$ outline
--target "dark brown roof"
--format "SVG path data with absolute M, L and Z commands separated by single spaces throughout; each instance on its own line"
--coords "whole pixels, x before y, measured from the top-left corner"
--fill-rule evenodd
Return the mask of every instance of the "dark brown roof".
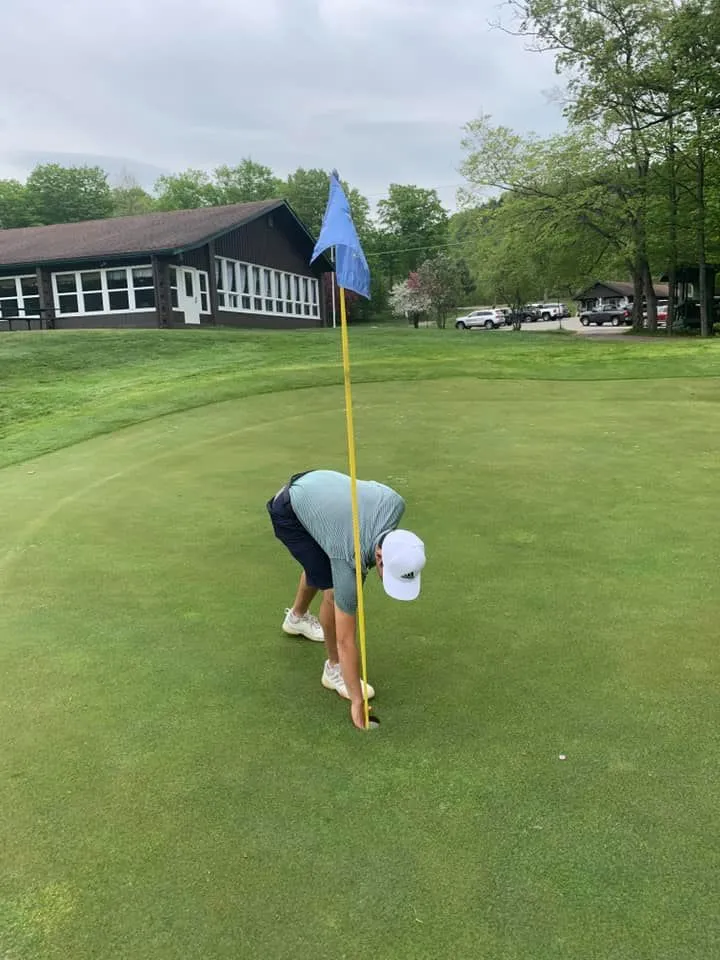
M 4 230 L 0 230 L 0 267 L 79 260 L 112 259 L 126 255 L 178 252 L 198 246 L 212 238 L 251 221 L 266 213 L 287 205 L 281 199 L 259 202 L 167 212 L 56 225 Z
M 619 296 L 630 297 L 634 297 L 634 284 L 623 281 L 597 281 L 596 283 L 577 294 L 575 300 L 581 300 L 594 298 L 600 295 L 600 289 L 607 290 Z M 667 284 L 658 283 L 654 283 L 654 288 L 656 295 L 661 298 L 669 296 L 669 289 Z

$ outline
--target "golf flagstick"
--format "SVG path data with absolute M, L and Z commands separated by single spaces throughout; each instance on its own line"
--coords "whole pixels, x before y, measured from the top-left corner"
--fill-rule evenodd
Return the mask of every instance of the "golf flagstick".
M 342 344 L 348 455 L 351 483 L 351 497 L 356 579 L 358 632 L 360 645 L 365 728 L 370 729 L 367 677 L 367 667 L 365 625 L 362 575 L 362 560 L 357 492 L 357 472 L 353 418 L 349 347 L 349 341 L 347 327 L 347 313 L 344 287 L 340 287 L 341 338 Z

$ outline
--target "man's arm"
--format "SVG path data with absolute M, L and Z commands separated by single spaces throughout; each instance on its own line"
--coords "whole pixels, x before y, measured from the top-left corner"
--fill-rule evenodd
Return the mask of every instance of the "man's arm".
M 360 680 L 359 661 L 356 643 L 356 616 L 340 609 L 336 604 L 335 609 L 336 641 L 337 639 L 338 656 L 344 681 L 353 704 L 362 704 L 363 700 L 362 688 Z
M 356 642 L 356 612 L 357 603 L 355 571 L 347 561 L 333 560 L 332 566 L 334 589 L 336 638 L 338 655 L 343 677 L 351 702 L 351 714 L 354 725 L 365 730 L 363 693 L 360 678 L 359 660 Z

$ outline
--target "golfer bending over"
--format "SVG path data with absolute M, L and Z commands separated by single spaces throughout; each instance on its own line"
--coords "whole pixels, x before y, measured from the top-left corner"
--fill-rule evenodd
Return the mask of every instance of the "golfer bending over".
M 267 504 L 275 534 L 303 568 L 295 603 L 287 612 L 283 627 L 286 633 L 325 643 L 327 654 L 321 681 L 324 687 L 351 701 L 351 716 L 356 728 L 365 729 L 362 690 L 356 641 L 356 619 L 357 599 L 350 477 L 327 469 L 296 474 Z M 426 561 L 423 542 L 411 532 L 397 528 L 405 509 L 404 499 L 388 486 L 372 481 L 358 481 L 357 487 L 363 583 L 369 568 L 376 566 L 387 595 L 398 600 L 414 600 L 420 592 L 420 575 Z M 318 590 L 323 592 L 318 621 L 309 612 L 309 607 Z M 368 698 L 374 697 L 374 690 L 368 685 Z

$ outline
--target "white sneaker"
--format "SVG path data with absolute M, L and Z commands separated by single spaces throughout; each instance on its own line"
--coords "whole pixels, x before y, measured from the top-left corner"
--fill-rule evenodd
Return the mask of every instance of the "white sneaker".
M 307 611 L 304 616 L 299 617 L 292 613 L 292 609 L 288 609 L 282 627 L 283 631 L 290 636 L 303 637 L 309 640 L 317 642 L 324 642 L 324 633 L 321 625 L 318 619 Z
M 350 698 L 341 670 L 340 664 L 332 666 L 326 661 L 324 667 L 321 683 L 326 689 L 333 690 L 342 697 L 349 700 Z M 372 699 L 375 695 L 375 690 L 369 683 L 367 686 L 367 698 Z M 361 687 L 364 686 L 364 680 L 360 679 Z

